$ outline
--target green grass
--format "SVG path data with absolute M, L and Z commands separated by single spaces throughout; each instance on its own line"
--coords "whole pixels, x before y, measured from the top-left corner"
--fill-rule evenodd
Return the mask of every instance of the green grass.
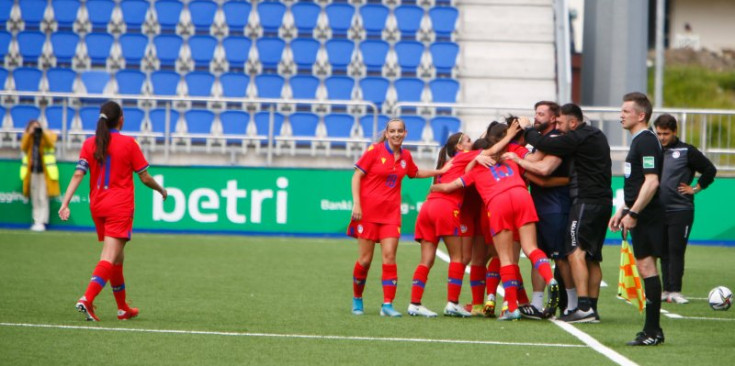
M 366 314 L 360 318 L 350 314 L 351 274 L 357 251 L 352 240 L 136 234 L 126 251 L 126 283 L 129 300 L 142 311 L 139 318 L 125 322 L 116 320 L 114 300 L 107 287 L 96 301 L 100 323 L 86 323 L 73 308 L 75 300 L 83 293 L 100 252 L 93 233 L 59 232 L 34 233 L 0 230 L 0 323 L 46 324 L 96 328 L 121 328 L 250 333 L 413 338 L 543 343 L 583 345 L 581 341 L 550 322 L 525 321 L 506 323 L 488 319 L 455 319 L 381 318 L 378 313 L 381 298 L 379 262 L 373 264 L 365 294 Z M 428 343 L 365 340 L 129 332 L 25 327 L 0 324 L 0 365 L 84 364 L 95 363 L 134 365 L 146 364 L 181 365 L 226 364 L 282 365 L 289 364 L 422 365 L 494 363 L 536 365 L 601 364 L 613 363 L 587 346 L 570 348 L 508 345 Z M 669 365 L 712 364 L 731 357 L 731 334 L 735 312 L 714 312 L 701 300 L 685 305 L 664 304 L 663 308 L 681 315 L 729 319 L 724 321 L 661 318 L 667 341 L 662 347 L 632 348 L 623 345 L 642 327 L 643 319 L 634 308 L 615 298 L 616 287 L 603 288 L 599 304 L 602 323 L 576 326 L 602 343 L 639 364 L 658 365 L 665 356 Z M 702 298 L 716 284 L 735 288 L 734 248 L 691 246 L 688 252 L 685 294 Z M 404 313 L 410 294 L 410 278 L 419 258 L 419 246 L 405 239 L 398 250 L 399 284 L 396 305 Z M 425 305 L 438 312 L 445 304 L 447 264 L 437 260 L 426 288 Z M 605 247 L 604 278 L 611 285 L 617 282 L 618 246 Z M 469 301 L 469 289 L 466 283 L 462 300 Z M 522 264 L 524 273 L 528 272 L 527 259 Z

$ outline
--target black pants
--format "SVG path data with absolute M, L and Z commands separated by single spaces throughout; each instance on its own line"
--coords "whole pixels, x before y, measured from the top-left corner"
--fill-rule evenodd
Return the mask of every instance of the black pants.
M 667 247 L 662 258 L 661 266 L 662 274 L 663 290 L 669 292 L 681 292 L 683 275 L 684 275 L 685 253 L 689 235 L 693 224 L 694 210 L 686 210 L 684 211 L 676 211 L 666 212 L 666 239 Z

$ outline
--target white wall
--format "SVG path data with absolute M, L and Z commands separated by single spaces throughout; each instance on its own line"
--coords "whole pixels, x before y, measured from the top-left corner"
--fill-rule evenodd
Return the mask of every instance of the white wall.
M 735 1 L 731 0 L 670 0 L 670 20 L 670 46 L 675 47 L 676 34 L 683 35 L 686 22 L 691 26 L 693 35 L 698 37 L 701 48 L 719 52 L 723 49 L 735 49 Z

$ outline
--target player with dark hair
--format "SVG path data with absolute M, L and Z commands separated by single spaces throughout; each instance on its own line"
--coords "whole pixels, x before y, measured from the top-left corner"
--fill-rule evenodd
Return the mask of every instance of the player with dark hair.
M 102 105 L 95 136 L 88 138 L 84 141 L 76 168 L 65 194 L 59 212 L 60 220 L 67 221 L 70 216 L 69 203 L 86 173 L 90 171 L 90 208 L 99 241 L 104 241 L 100 260 L 93 271 L 92 278 L 85 293 L 76 304 L 76 309 L 90 321 L 98 321 L 93 301 L 109 280 L 118 308 L 117 319 L 124 320 L 136 317 L 139 313 L 138 308 L 130 308 L 126 302 L 126 293 L 123 273 L 124 247 L 131 238 L 133 221 L 134 203 L 134 193 L 133 172 L 137 173 L 141 181 L 150 188 L 158 191 L 165 201 L 168 193 L 149 174 L 147 170 L 149 166 L 134 138 L 119 134 L 124 122 L 122 111 L 117 103 L 110 101 Z
M 625 206 L 619 208 L 615 215 L 609 220 L 609 228 L 614 231 L 623 230 L 623 235 L 630 231 L 637 268 L 643 280 L 646 299 L 646 316 L 643 330 L 639 332 L 634 340 L 626 344 L 633 346 L 649 346 L 664 343 L 664 335 L 660 325 L 661 294 L 662 290 L 661 281 L 657 271 L 656 259 L 662 257 L 665 249 L 665 213 L 658 194 L 663 157 L 662 147 L 655 133 L 648 128 L 648 122 L 652 113 L 651 103 L 645 94 L 635 92 L 624 95 L 620 114 L 622 127 L 631 133 L 632 138 L 624 169 L 624 196 Z
M 373 257 L 376 242 L 380 242 L 382 253 L 382 280 L 384 299 L 380 312 L 381 316 L 400 317 L 401 313 L 395 310 L 392 304 L 395 297 L 398 275 L 395 261 L 400 234 L 401 214 L 400 210 L 401 200 L 401 181 L 407 175 L 411 178 L 432 177 L 447 171 L 452 164 L 448 164 L 441 170 L 419 170 L 415 164 L 409 151 L 401 147 L 407 133 L 403 119 L 392 119 L 387 123 L 379 141 L 369 146 L 361 158 L 357 161 L 351 183 L 353 206 L 351 221 L 347 231 L 348 235 L 356 238 L 358 242 L 358 258 L 353 269 L 353 290 L 352 313 L 361 316 L 364 312 L 362 296 L 367 276 Z
M 668 247 L 662 258 L 661 267 L 663 282 L 662 300 L 683 305 L 689 302 L 681 293 L 684 270 L 684 260 L 688 238 L 694 220 L 694 195 L 705 189 L 714 181 L 717 171 L 714 165 L 697 148 L 678 139 L 677 134 L 677 122 L 674 116 L 667 114 L 662 114 L 654 122 L 656 132 L 664 150 L 663 164 L 660 187 L 660 197 L 666 212 L 665 228 Z M 697 171 L 701 174 L 696 185 L 690 186 Z

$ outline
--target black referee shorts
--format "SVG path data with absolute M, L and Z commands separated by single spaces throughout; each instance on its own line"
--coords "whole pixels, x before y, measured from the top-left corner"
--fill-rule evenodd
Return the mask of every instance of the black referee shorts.
M 631 242 L 633 249 L 635 258 L 638 259 L 652 256 L 657 258 L 661 258 L 665 251 L 666 246 L 665 219 L 665 211 L 660 207 L 649 207 L 645 209 L 639 214 L 636 227 L 630 230 Z
M 575 251 L 578 247 L 585 251 L 589 260 L 600 262 L 602 261 L 602 250 L 607 230 L 607 225 L 612 212 L 612 206 L 592 203 L 576 202 L 572 204 L 569 216 L 565 253 L 567 256 Z

